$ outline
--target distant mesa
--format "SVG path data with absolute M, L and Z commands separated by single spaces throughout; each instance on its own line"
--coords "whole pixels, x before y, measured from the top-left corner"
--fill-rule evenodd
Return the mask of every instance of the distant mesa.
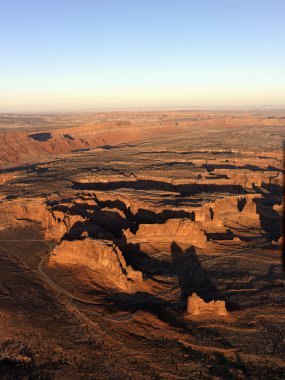
M 188 313 L 192 315 L 200 315 L 207 314 L 224 316 L 228 315 L 225 304 L 225 301 L 216 300 L 218 301 L 213 300 L 209 302 L 206 302 L 200 297 L 195 293 L 193 293 L 188 299 L 187 310 Z

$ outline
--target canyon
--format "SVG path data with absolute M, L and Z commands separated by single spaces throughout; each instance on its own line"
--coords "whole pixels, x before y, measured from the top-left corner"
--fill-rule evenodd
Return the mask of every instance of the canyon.
M 0 341 L 0 378 L 22 378 L 119 379 L 191 379 L 243 379 L 247 378 L 280 379 L 284 374 L 285 324 L 284 293 L 285 279 L 281 260 L 284 164 L 282 143 L 285 137 L 285 113 L 281 111 L 183 111 L 123 112 L 26 115 L 14 114 L 0 114 Z

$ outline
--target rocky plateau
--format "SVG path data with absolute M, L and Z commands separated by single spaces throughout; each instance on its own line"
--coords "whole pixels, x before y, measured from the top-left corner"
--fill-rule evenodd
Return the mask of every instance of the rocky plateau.
M 284 349 L 285 313 L 285 280 L 281 259 L 284 166 L 282 144 L 285 137 L 285 116 L 281 111 L 170 111 L 166 112 L 135 112 L 29 115 L 0 114 L 0 358 L 0 377 L 4 379 L 60 379 L 65 374 L 70 379 L 282 379 L 285 373 Z

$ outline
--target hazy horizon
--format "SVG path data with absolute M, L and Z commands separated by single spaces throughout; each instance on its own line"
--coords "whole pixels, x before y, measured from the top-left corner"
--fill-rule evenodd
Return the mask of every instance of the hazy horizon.
M 0 63 L 0 113 L 73 112 L 98 112 L 146 109 L 234 109 L 285 108 L 285 54 L 284 50 L 285 30 L 283 19 L 285 4 L 282 0 L 255 0 L 249 1 L 203 0 L 199 2 L 182 0 L 174 2 L 169 0 L 145 1 L 120 0 L 90 1 L 63 0 L 59 3 L 54 0 L 41 4 L 34 0 L 21 1 L 15 0 L 1 5 L 2 21 L 0 26 L 2 59 Z
M 78 109 L 70 108 L 72 109 L 61 109 L 55 110 L 51 109 L 41 110 L 35 110 L 15 111 L 12 110 L 8 111 L 2 111 L 0 108 L 0 115 L 36 115 L 55 114 L 53 115 L 62 114 L 70 114 L 109 113 L 121 113 L 158 112 L 202 112 L 259 112 L 265 111 L 280 112 L 285 112 L 285 106 L 271 105 L 273 106 L 257 106 L 253 107 L 249 106 L 218 106 L 214 107 L 200 106 L 196 106 L 164 107 L 135 107 L 131 108 L 125 107 L 121 108 L 111 107 L 102 108 Z

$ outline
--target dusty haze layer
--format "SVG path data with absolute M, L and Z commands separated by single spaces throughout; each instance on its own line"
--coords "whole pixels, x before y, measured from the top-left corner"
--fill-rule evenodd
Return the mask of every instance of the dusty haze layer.
M 246 378 L 279 379 L 284 375 L 285 281 L 280 257 L 283 166 L 282 141 L 285 136 L 285 111 L 227 112 L 170 111 L 162 112 L 28 115 L 0 114 L 0 300 L 1 378 L 94 379 L 187 379 L 192 378 L 242 379 Z

